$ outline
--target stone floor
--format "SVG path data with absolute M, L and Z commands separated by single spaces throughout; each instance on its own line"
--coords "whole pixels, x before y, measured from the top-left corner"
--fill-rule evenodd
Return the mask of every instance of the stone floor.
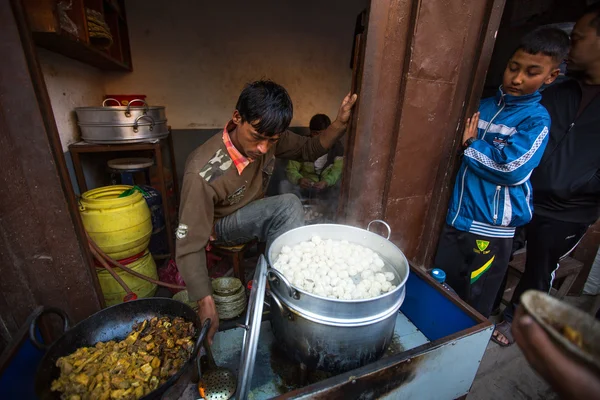
M 539 399 L 552 400 L 559 398 L 541 378 L 531 369 L 517 345 L 506 348 L 501 347 L 490 341 L 467 400 L 501 400 L 520 399 L 535 400 Z M 591 311 L 594 301 L 594 296 L 581 296 L 579 297 L 567 297 L 566 301 L 586 311 Z

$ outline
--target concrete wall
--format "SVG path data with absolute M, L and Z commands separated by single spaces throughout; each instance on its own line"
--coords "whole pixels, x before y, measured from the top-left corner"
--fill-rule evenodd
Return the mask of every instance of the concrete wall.
M 43 73 L 64 152 L 68 151 L 68 145 L 79 140 L 80 136 L 74 111 L 74 107 L 100 105 L 102 101 L 104 92 L 104 74 L 95 68 L 38 47 L 38 57 Z
M 245 83 L 262 78 L 272 79 L 287 88 L 294 103 L 295 112 L 292 125 L 306 126 L 313 114 L 323 112 L 334 118 L 343 96 L 349 91 L 351 78 L 350 62 L 356 16 L 367 6 L 368 0 L 336 0 L 328 1 L 310 0 L 301 2 L 272 0 L 205 2 L 189 0 L 177 0 L 170 2 L 150 2 L 143 0 L 127 0 L 127 12 L 134 69 L 134 73 L 111 73 L 106 75 L 105 86 L 106 92 L 137 93 L 147 94 L 149 103 L 166 106 L 169 124 L 175 129 L 221 128 L 230 117 L 239 94 Z
M 306 127 L 312 114 L 324 112 L 335 118 L 340 101 L 349 89 L 351 78 L 350 61 L 356 16 L 368 5 L 368 0 L 337 0 L 326 2 L 311 0 L 303 2 L 264 0 L 249 2 L 238 0 L 227 2 L 202 2 L 187 0 L 176 0 L 170 3 L 127 0 L 127 9 L 134 73 L 106 72 L 43 49 L 38 48 L 38 56 L 43 72 L 68 166 L 72 166 L 67 146 L 80 138 L 74 107 L 100 105 L 105 93 L 146 93 L 149 103 L 166 106 L 169 125 L 174 129 L 173 136 L 180 176 L 187 154 L 223 125 L 230 117 L 239 94 L 245 83 L 262 78 L 270 78 L 287 87 L 294 103 L 295 115 L 291 125 Z M 98 180 L 104 172 L 103 165 L 92 175 L 93 164 L 104 164 L 104 160 L 96 160 L 85 166 L 92 187 L 102 183 Z

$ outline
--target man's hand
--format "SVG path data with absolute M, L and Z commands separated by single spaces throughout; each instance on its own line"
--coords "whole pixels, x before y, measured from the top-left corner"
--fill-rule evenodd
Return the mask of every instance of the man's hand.
M 310 180 L 306 178 L 302 178 L 298 180 L 298 182 L 299 186 L 304 189 L 310 189 L 312 186 L 313 188 L 313 182 Z
M 517 310 L 512 325 L 512 332 L 517 343 L 531 366 L 562 398 L 577 400 L 600 398 L 600 378 L 596 375 L 586 366 L 574 360 L 562 351 L 550 338 L 540 325 L 524 312 L 521 305 Z
M 463 134 L 462 143 L 463 144 L 471 137 L 476 139 L 477 137 L 478 129 L 478 125 L 480 113 L 476 112 L 472 117 L 473 118 L 468 118 L 465 125 L 465 129 Z
M 357 99 L 357 94 L 348 93 L 343 100 L 338 111 L 336 121 L 342 124 L 347 125 L 350 119 L 352 109 Z
M 213 338 L 218 329 L 219 325 L 219 317 L 214 300 L 213 296 L 206 296 L 198 301 L 198 314 L 202 324 L 207 318 L 211 318 L 211 325 L 207 335 L 209 345 L 212 345 Z
M 322 181 L 315 183 L 313 186 L 313 188 L 320 191 L 320 190 L 324 190 L 327 186 L 327 182 L 323 181 Z
M 352 109 L 357 100 L 357 94 L 352 94 L 348 93 L 343 100 L 340 106 L 336 120 L 324 131 L 318 136 L 321 144 L 325 149 L 330 149 L 334 144 L 345 132 L 352 113 Z

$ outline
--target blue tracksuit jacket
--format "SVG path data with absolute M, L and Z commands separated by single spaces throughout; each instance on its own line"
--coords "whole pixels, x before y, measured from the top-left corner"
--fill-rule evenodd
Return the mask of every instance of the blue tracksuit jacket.
M 459 230 L 490 237 L 510 238 L 514 236 L 515 227 L 523 225 L 530 221 L 533 212 L 532 189 L 529 180 L 532 171 L 539 163 L 547 143 L 551 117 L 540 103 L 541 95 L 538 91 L 531 95 L 515 96 L 504 94 L 501 87 L 496 96 L 482 100 L 479 108 L 480 114 L 477 139 L 465 151 L 455 184 L 446 220 L 448 224 Z

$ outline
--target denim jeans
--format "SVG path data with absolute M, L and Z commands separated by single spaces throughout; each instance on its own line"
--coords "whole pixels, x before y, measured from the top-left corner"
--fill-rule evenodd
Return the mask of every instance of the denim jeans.
M 215 226 L 216 239 L 215 245 L 234 246 L 249 242 L 253 239 L 257 239 L 262 242 L 266 242 L 268 250 L 273 241 L 282 234 L 290 230 L 304 225 L 304 214 L 302 205 L 298 197 L 292 194 L 283 194 L 254 201 L 230 215 L 218 220 Z

